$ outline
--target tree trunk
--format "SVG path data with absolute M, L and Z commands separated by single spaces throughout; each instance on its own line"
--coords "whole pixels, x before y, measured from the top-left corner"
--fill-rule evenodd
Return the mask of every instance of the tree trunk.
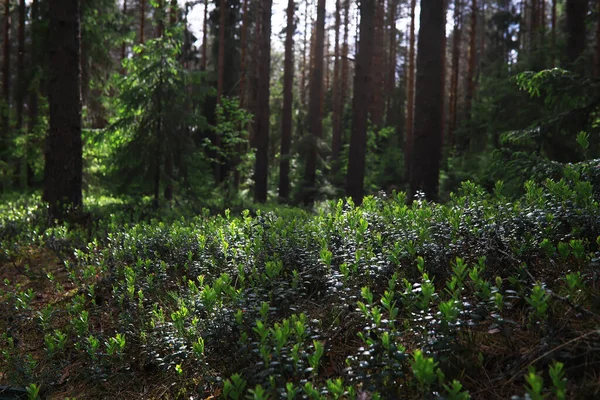
M 255 183 L 255 201 L 262 203 L 267 200 L 268 182 L 268 157 L 269 135 L 270 107 L 269 108 L 270 90 L 270 68 L 271 58 L 270 49 L 272 0 L 262 0 L 262 10 L 261 8 L 262 19 L 260 41 L 261 52 L 259 70 L 258 102 L 259 112 L 257 117 L 256 132 L 256 150 Z
M 27 89 L 25 75 L 25 29 L 26 7 L 25 0 L 19 0 L 18 19 L 18 28 L 17 39 L 18 43 L 17 66 L 17 86 L 15 102 L 16 102 L 16 130 L 19 135 L 23 134 L 23 122 L 24 100 Z M 21 180 L 21 174 L 22 158 L 17 161 L 17 164 L 15 170 L 15 180 L 18 186 Z
M 139 0 L 141 1 L 140 10 L 140 30 L 139 34 L 140 40 L 140 44 L 144 44 L 145 42 L 145 14 L 146 0 Z
M 82 206 L 82 152 L 81 119 L 82 106 L 81 95 L 80 42 L 80 0 L 49 0 L 49 79 L 48 83 L 49 123 L 49 132 L 46 140 L 43 200 L 49 203 L 52 216 L 60 217 L 64 215 L 63 205 L 78 208 Z
M 203 27 L 203 31 L 202 54 L 201 65 L 200 67 L 201 71 L 205 71 L 207 66 L 207 58 L 208 36 L 208 0 L 204 0 L 204 6 Z
M 355 204 L 362 204 L 367 140 L 368 116 L 368 110 L 365 106 L 371 99 L 372 76 L 371 71 L 373 59 L 373 51 L 375 8 L 375 0 L 362 0 L 360 4 L 360 41 L 356 59 L 354 81 L 354 93 L 352 106 L 353 116 L 346 185 L 346 195 L 352 198 Z
M 4 137 L 3 149 L 7 148 L 10 140 L 10 59 L 11 55 L 10 46 L 10 26 L 11 22 L 10 17 L 10 0 L 5 0 L 4 3 L 3 50 L 3 55 L 2 74 L 3 78 L 2 87 L 2 95 L 3 103 L 1 108 L 1 124 L 2 134 Z
M 556 67 L 556 57 L 557 53 L 556 44 L 556 25 L 557 21 L 556 4 L 557 0 L 552 0 L 552 12 L 551 18 L 552 22 L 551 41 L 551 49 L 552 67 Z
M 566 0 L 566 30 L 567 42 L 566 51 L 568 60 L 577 72 L 583 72 L 583 66 L 580 67 L 575 65 L 577 61 L 584 51 L 586 46 L 586 29 L 585 20 L 587 13 L 587 0 Z
M 308 5 L 308 0 L 305 0 L 304 24 L 303 39 L 302 73 L 301 76 L 300 90 L 301 102 L 304 107 L 306 107 L 306 84 L 307 70 L 310 68 L 307 65 L 306 57 L 307 51 L 309 47 L 308 40 L 308 28 L 309 24 Z
M 421 5 L 419 39 L 417 57 L 417 66 L 414 131 L 414 138 L 410 186 L 410 195 L 411 200 L 418 191 L 423 191 L 427 199 L 436 201 L 438 196 L 439 173 L 442 143 L 442 133 L 443 123 L 442 119 L 443 95 L 443 46 L 445 33 L 444 18 L 444 0 L 422 0 Z
M 384 36 L 383 32 L 384 28 L 384 4 L 383 0 L 376 0 L 374 5 L 375 9 L 374 18 L 374 37 L 373 44 L 374 48 L 373 52 L 372 69 L 373 79 L 372 83 L 370 107 L 371 121 L 375 128 L 380 128 L 383 122 L 383 115 L 384 109 L 383 98 L 384 78 L 384 70 L 383 66 L 384 62 Z
M 341 81 L 340 103 L 341 111 L 340 115 L 342 130 L 343 131 L 343 121 L 345 106 L 346 106 L 349 89 L 349 44 L 348 40 L 349 36 L 349 27 L 350 17 L 349 12 L 350 4 L 350 0 L 345 0 L 344 7 L 344 35 L 342 49 Z M 343 132 L 342 133 L 342 139 L 343 137 Z
M 226 0 L 219 0 L 219 40 L 218 63 L 218 73 L 217 88 L 217 104 L 220 104 L 221 97 L 223 94 L 224 79 L 225 61 L 225 28 L 226 12 L 227 8 L 226 4 Z
M 295 25 L 294 18 L 295 5 L 293 0 L 288 0 L 287 21 L 285 45 L 284 79 L 283 96 L 282 125 L 280 160 L 279 193 L 279 198 L 286 201 L 289 197 L 290 181 L 289 177 L 290 165 L 290 154 L 292 135 L 292 112 L 293 92 L 292 94 L 294 68 L 293 45 L 293 38 Z
M 594 75 L 596 79 L 600 79 L 600 2 L 598 2 L 596 12 L 596 38 L 595 61 L 595 66 Z
M 334 27 L 335 31 L 334 56 L 335 57 L 334 66 L 333 93 L 333 104 L 332 121 L 333 125 L 332 142 L 332 170 L 335 174 L 337 170 L 336 164 L 341 150 L 342 136 L 342 121 L 343 105 L 341 101 L 341 90 L 340 71 L 341 67 L 340 52 L 340 45 L 339 40 L 340 36 L 341 14 L 341 0 L 336 0 L 335 15 L 335 23 Z
M 243 6 L 242 13 L 243 11 L 241 34 L 241 44 L 240 42 L 241 52 L 240 91 L 239 93 L 240 103 L 240 107 L 244 108 L 246 104 L 246 91 L 247 69 L 247 55 L 248 41 L 247 36 L 249 19 L 248 21 L 248 0 L 243 0 Z
M 121 44 L 121 62 L 122 64 L 126 57 L 127 48 L 127 45 L 126 40 L 123 40 Z M 127 17 L 128 11 L 128 7 L 127 0 L 123 0 L 123 14 L 126 18 Z M 123 68 L 122 67 L 122 71 L 123 75 L 125 73 L 125 69 Z
M 475 90 L 475 75 L 477 52 L 476 46 L 477 26 L 477 15 L 478 11 L 477 0 L 472 0 L 469 41 L 468 65 L 466 81 L 466 90 L 465 109 L 468 120 L 471 118 L 471 108 Z
M 410 182 L 411 168 L 411 163 L 413 144 L 414 113 L 415 79 L 415 14 L 416 0 L 411 0 L 410 15 L 409 51 L 408 71 L 407 94 L 406 125 L 406 135 L 404 152 L 405 172 L 405 179 Z
M 216 99 L 217 105 L 221 105 L 221 99 L 223 95 L 224 85 L 225 61 L 225 29 L 226 13 L 227 9 L 226 0 L 220 0 L 219 11 L 219 41 L 217 81 L 217 94 Z M 221 183 L 223 179 L 222 174 L 222 167 L 219 155 L 216 156 L 215 175 L 215 180 L 217 184 Z M 215 140 L 215 145 L 220 151 L 221 143 L 221 137 L 216 133 Z
M 310 124 L 310 138 L 308 144 L 308 152 L 306 164 L 305 179 L 306 184 L 304 200 L 304 204 L 311 204 L 314 200 L 316 192 L 316 171 L 318 156 L 318 142 L 322 135 L 322 102 L 323 80 L 323 65 L 322 61 L 324 57 L 324 35 L 325 13 L 325 0 L 318 0 L 317 5 L 317 17 L 315 29 L 314 54 L 314 64 L 310 79 L 310 94 L 308 116 Z
M 165 4 L 164 5 L 165 0 L 158 0 L 157 6 L 157 10 L 155 10 L 158 21 L 157 22 L 156 37 L 162 37 L 164 32 L 165 24 Z
M 454 143 L 454 133 L 458 124 L 458 86 L 460 70 L 461 39 L 462 33 L 462 13 L 460 0 L 455 0 L 454 11 L 453 47 L 452 48 L 452 64 L 451 79 L 449 112 L 450 114 L 450 124 L 448 134 L 448 144 L 453 147 Z
M 389 5 L 390 8 L 389 13 L 389 19 L 388 23 L 389 29 L 389 56 L 388 73 L 386 87 L 386 125 L 391 126 L 395 124 L 393 105 L 394 104 L 393 99 L 396 86 L 396 68 L 397 64 L 396 46 L 397 31 L 396 28 L 396 14 L 398 6 L 398 0 L 390 0 Z
M 539 16 L 539 7 L 538 0 L 531 0 L 530 26 L 529 28 L 530 34 L 530 38 L 529 49 L 530 55 L 537 47 L 537 40 L 538 32 L 539 24 L 538 26 Z
M 37 43 L 38 37 L 36 33 L 39 28 L 39 4 L 38 0 L 33 0 L 31 6 L 30 45 L 30 61 L 32 68 L 32 77 L 34 77 L 37 69 L 40 68 L 41 61 L 39 52 L 37 51 L 39 44 Z M 28 90 L 28 133 L 32 134 L 35 130 L 38 120 L 38 99 L 40 86 L 38 81 L 34 80 L 35 84 L 30 84 Z M 34 175 L 33 164 L 30 151 L 31 143 L 27 140 L 25 153 L 26 163 L 26 177 L 27 185 L 30 189 L 34 184 Z

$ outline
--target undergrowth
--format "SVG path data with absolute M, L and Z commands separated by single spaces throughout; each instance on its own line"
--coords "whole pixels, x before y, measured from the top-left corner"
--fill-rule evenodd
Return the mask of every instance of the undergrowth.
M 575 167 L 567 167 L 563 179 L 526 184 L 523 198 L 509 201 L 500 181 L 491 195 L 469 181 L 443 206 L 418 199 L 408 206 L 404 193 L 367 197 L 360 207 L 348 200 L 324 203 L 316 213 L 295 209 L 256 210 L 212 216 L 207 212 L 180 217 L 176 211 L 166 212 L 91 199 L 91 212 L 80 221 L 58 224 L 49 221 L 43 205 L 36 197 L 9 203 L 0 208 L 0 265 L 3 281 L 0 297 L 0 384 L 26 388 L 29 398 L 205 398 L 212 396 L 235 399 L 300 398 L 318 399 L 419 398 L 461 399 L 526 398 L 593 398 L 600 395 L 600 308 L 598 275 L 600 271 L 600 213 L 598 193 Z

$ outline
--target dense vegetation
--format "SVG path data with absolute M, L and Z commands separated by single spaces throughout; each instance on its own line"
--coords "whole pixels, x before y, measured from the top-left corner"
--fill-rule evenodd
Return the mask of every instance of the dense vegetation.
M 288 1 L 281 34 L 280 3 L 267 0 L 168 1 L 164 0 L 3 0 L 0 122 L 0 398 L 54 398 L 399 399 L 591 399 L 600 397 L 600 5 L 588 0 L 432 0 Z M 202 26 L 190 16 L 201 10 Z
M 527 393 L 536 400 L 551 393 L 556 398 L 592 398 L 597 394 L 599 301 L 597 292 L 600 251 L 600 214 L 598 190 L 588 179 L 598 182 L 598 162 L 564 167 L 565 179 L 526 183 L 523 198 L 509 202 L 499 182 L 492 194 L 467 181 L 445 206 L 420 200 L 407 207 L 403 193 L 366 198 L 360 207 L 348 200 L 324 203 L 316 214 L 294 209 L 263 209 L 213 216 L 207 211 L 194 216 L 177 209 L 154 211 L 149 204 L 132 207 L 106 199 L 89 199 L 91 216 L 83 225 L 49 225 L 47 210 L 36 197 L 3 206 L 0 232 L 4 283 L 2 291 L 2 367 L 9 382 L 56 395 L 83 398 L 112 397 L 186 397 L 265 398 L 305 396 L 309 398 L 470 398 L 494 398 Z

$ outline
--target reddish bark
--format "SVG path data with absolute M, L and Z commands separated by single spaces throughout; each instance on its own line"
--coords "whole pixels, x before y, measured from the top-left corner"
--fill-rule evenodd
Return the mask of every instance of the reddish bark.
M 437 200 L 438 194 L 440 161 L 441 157 L 443 119 L 442 121 L 443 96 L 443 57 L 445 29 L 444 19 L 445 9 L 443 0 L 422 0 L 421 5 L 420 25 L 417 58 L 417 69 L 414 126 L 414 137 L 411 173 L 410 178 L 410 198 L 412 199 L 417 191 L 423 191 L 428 200 Z
M 454 11 L 453 47 L 452 48 L 452 65 L 450 91 L 449 108 L 450 117 L 448 135 L 448 142 L 452 147 L 454 144 L 454 132 L 458 123 L 458 111 L 457 107 L 458 101 L 458 85 L 460 69 L 461 35 L 462 37 L 462 13 L 460 0 L 455 0 Z
M 268 178 L 268 160 L 269 138 L 270 112 L 269 104 L 270 92 L 270 65 L 271 61 L 270 48 L 271 26 L 271 16 L 272 0 L 262 0 L 262 7 L 261 11 L 262 17 L 261 32 L 259 44 L 261 49 L 260 63 L 259 68 L 258 104 L 260 105 L 256 126 L 256 148 L 255 181 L 255 201 L 263 203 L 267 200 Z
M 360 9 L 360 39 L 355 68 L 354 83 L 354 94 L 352 106 L 352 130 L 349 153 L 348 170 L 346 184 L 346 195 L 352 198 L 356 205 L 362 203 L 365 168 L 366 149 L 367 141 L 368 111 L 365 106 L 371 98 L 372 78 L 371 70 L 373 59 L 374 45 L 373 47 L 374 34 L 375 4 L 376 0 L 362 0 L 359 5 Z
M 290 164 L 290 154 L 292 135 L 292 109 L 293 95 L 292 91 L 294 70 L 293 69 L 294 63 L 293 50 L 294 20 L 294 15 L 295 7 L 294 0 L 289 0 L 287 10 L 287 19 L 285 49 L 284 74 L 283 101 L 282 120 L 282 131 L 280 157 L 279 196 L 282 199 L 289 199 L 290 180 L 289 178 Z
M 342 131 L 341 118 L 343 110 L 343 105 L 340 98 L 341 94 L 340 67 L 341 69 L 340 56 L 340 43 L 339 43 L 341 19 L 341 4 L 340 0 L 336 0 L 335 15 L 335 23 L 334 27 L 335 31 L 334 56 L 335 57 L 334 64 L 333 95 L 333 104 L 332 121 L 333 125 L 332 142 L 332 163 L 336 164 L 341 148 Z M 337 170 L 334 166 L 334 172 Z
M 140 29 L 139 33 L 140 41 L 141 44 L 144 44 L 145 40 L 145 14 L 146 0 L 139 0 L 141 1 L 140 6 Z
M 477 52 L 476 46 L 477 28 L 477 17 L 478 11 L 477 0 L 472 0 L 471 11 L 469 44 L 468 65 L 466 81 L 466 88 L 465 109 L 467 118 L 471 119 L 471 108 L 475 90 L 475 75 Z
M 405 165 L 405 175 L 406 181 L 410 179 L 411 158 L 412 158 L 414 114 L 415 68 L 415 12 L 416 0 L 411 0 L 410 15 L 409 49 L 408 75 L 407 90 L 406 132 L 405 147 L 404 151 Z
M 317 17 L 315 29 L 314 52 L 314 65 L 311 72 L 310 83 L 310 94 L 308 116 L 310 127 L 310 139 L 308 143 L 308 152 L 306 162 L 305 178 L 306 186 L 304 201 L 305 204 L 311 204 L 314 200 L 316 192 L 316 174 L 318 155 L 318 142 L 322 136 L 322 107 L 323 77 L 324 40 L 325 22 L 325 0 L 318 0 L 317 5 Z

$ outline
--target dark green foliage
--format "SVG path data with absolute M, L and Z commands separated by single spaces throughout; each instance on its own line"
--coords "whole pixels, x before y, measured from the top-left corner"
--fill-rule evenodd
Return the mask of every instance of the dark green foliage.
M 121 184 L 121 189 L 131 193 L 150 193 L 153 189 L 157 200 L 160 181 L 170 185 L 190 177 L 194 168 L 206 168 L 207 164 L 196 153 L 199 131 L 207 126 L 206 120 L 199 110 L 208 88 L 204 87 L 199 74 L 188 73 L 177 59 L 180 54 L 179 30 L 167 30 L 163 37 L 149 41 L 143 46 L 135 47 L 135 56 L 124 62 L 128 73 L 118 80 L 119 94 L 115 105 L 117 115 L 104 137 L 110 140 L 114 156 L 110 159 L 111 165 L 109 175 L 111 180 Z M 172 177 L 164 169 L 168 158 L 174 165 Z

